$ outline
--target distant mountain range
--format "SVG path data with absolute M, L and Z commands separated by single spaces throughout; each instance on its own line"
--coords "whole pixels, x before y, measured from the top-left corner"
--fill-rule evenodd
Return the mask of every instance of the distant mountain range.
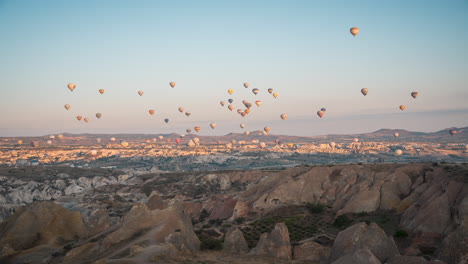
M 457 143 L 468 143 L 468 126 L 461 128 L 449 128 L 430 133 L 409 131 L 401 129 L 381 129 L 370 133 L 358 134 L 336 134 L 306 137 L 302 136 L 274 135 L 275 134 L 263 135 L 261 131 L 253 131 L 248 135 L 241 133 L 231 133 L 221 136 L 205 136 L 194 134 L 188 134 L 182 139 L 181 143 L 187 143 L 189 139 L 198 137 L 202 143 L 209 144 L 214 144 L 219 142 L 226 143 L 232 140 L 241 141 L 248 141 L 257 140 L 265 142 L 273 142 L 278 140 L 284 143 L 327 143 L 331 141 L 340 142 L 351 142 L 355 137 L 362 141 L 411 142 Z M 180 134 L 173 133 L 169 134 L 76 134 L 64 133 L 60 144 L 69 145 L 86 145 L 97 144 L 96 139 L 101 138 L 101 144 L 111 143 L 110 138 L 115 137 L 117 143 L 123 140 L 130 142 L 144 142 L 156 138 L 157 142 L 161 142 L 158 136 L 164 136 L 163 142 L 168 139 L 173 143 L 176 138 L 180 138 Z M 19 140 L 23 140 L 24 144 L 28 144 L 33 141 L 37 141 L 44 146 L 51 135 L 37 137 L 8 137 L 0 138 L 3 145 L 8 145 L 15 144 Z M 457 130 L 456 134 L 452 136 L 449 132 L 451 130 Z M 395 133 L 399 133 L 398 137 L 393 136 Z M 57 142 L 57 138 L 52 140 Z

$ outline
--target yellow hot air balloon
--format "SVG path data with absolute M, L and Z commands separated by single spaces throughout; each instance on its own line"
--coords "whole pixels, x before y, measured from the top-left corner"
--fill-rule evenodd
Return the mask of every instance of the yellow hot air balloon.
M 57 135 L 58 140 L 59 139 L 63 139 L 64 136 L 62 134 L 58 134 L 60 135 Z
M 365 97 L 368 93 L 368 89 L 366 88 L 362 88 L 361 91 L 361 92 Z
M 252 111 L 248 108 L 244 110 L 244 113 L 248 114 Z
M 22 140 L 19 140 L 18 139 L 17 144 L 22 145 L 23 143 L 23 141 Z
M 69 110 L 71 106 L 69 104 L 65 104 L 64 106 L 66 110 Z
M 72 91 L 76 88 L 76 84 L 72 83 L 70 83 L 66 86 Z
M 156 114 L 155 113 L 155 110 L 149 110 L 149 114 L 152 115 Z
M 271 129 L 270 127 L 264 127 L 264 131 L 268 133 L 272 130 Z
M 400 149 L 396 149 L 398 150 L 395 150 L 395 155 L 402 155 L 403 153 L 404 152 Z
M 278 97 L 278 93 L 273 93 L 274 98 L 277 98 Z
M 280 116 L 282 120 L 286 120 L 287 118 L 287 114 L 281 114 Z
M 360 29 L 356 27 L 352 27 L 350 30 L 350 33 L 354 36 L 355 36 L 359 33 Z
M 233 89 L 229 89 L 227 90 L 230 95 L 233 94 L 234 90 Z
M 317 114 L 321 119 L 324 115 L 326 113 L 323 111 L 318 111 Z
M 202 129 L 198 126 L 195 126 L 194 129 L 197 133 L 198 132 Z
M 171 82 L 169 83 L 172 88 L 174 88 L 176 86 L 176 82 Z
M 255 103 L 258 107 L 261 106 L 262 102 L 263 101 L 256 101 Z
M 102 116 L 102 114 L 100 113 L 96 113 L 96 116 L 99 120 Z
M 229 104 L 228 109 L 231 111 L 235 108 L 234 105 L 230 105 Z
M 125 148 L 129 146 L 129 143 L 125 141 L 122 141 L 120 144 L 121 146 Z
M 406 106 L 405 105 L 401 105 L 399 106 L 400 110 L 403 110 L 401 111 L 405 110 Z
M 242 85 L 246 88 L 250 87 L 249 86 L 249 83 L 246 82 Z
M 411 95 L 415 100 L 416 98 L 419 94 L 418 92 L 417 92 L 412 92 Z
M 103 89 L 99 89 L 99 93 L 102 94 L 106 91 Z
M 217 126 L 216 123 L 212 123 L 211 122 L 210 127 L 213 129 Z
M 89 122 L 89 118 L 85 117 L 87 118 L 84 118 L 84 120 L 87 124 Z
M 78 116 L 76 117 L 78 121 L 81 121 L 82 120 L 82 116 Z
M 144 91 L 140 91 L 142 90 L 138 91 L 138 93 L 141 97 L 144 93 Z
M 271 88 L 269 88 L 268 91 L 271 95 L 273 91 L 273 89 Z
M 183 107 L 180 107 L 178 108 L 179 112 L 182 112 L 180 113 L 184 112 L 184 108 Z

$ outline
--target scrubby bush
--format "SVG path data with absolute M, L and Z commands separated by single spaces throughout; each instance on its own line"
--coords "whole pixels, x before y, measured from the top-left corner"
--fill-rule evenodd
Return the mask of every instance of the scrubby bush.
M 404 230 L 398 229 L 400 230 L 398 230 L 394 233 L 394 237 L 397 238 L 404 238 L 408 237 L 408 233 Z
M 233 221 L 237 224 L 242 224 L 245 220 L 245 218 L 243 217 L 239 217 L 237 218 Z
M 313 203 L 315 204 L 309 203 L 307 203 L 306 206 L 307 210 L 311 213 L 313 214 L 317 214 L 321 213 L 325 210 L 326 206 L 322 204 L 318 203 Z
M 210 238 L 204 238 L 200 239 L 201 243 L 200 247 L 202 251 L 203 250 L 222 250 L 223 241 L 218 239 Z
M 345 215 L 341 215 L 337 217 L 332 225 L 340 229 L 344 229 L 349 226 L 352 222 L 352 220 L 348 217 Z

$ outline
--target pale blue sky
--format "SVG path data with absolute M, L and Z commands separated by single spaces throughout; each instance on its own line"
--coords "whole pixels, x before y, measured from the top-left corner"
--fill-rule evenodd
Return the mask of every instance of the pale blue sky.
M 256 130 L 268 125 L 274 134 L 308 135 L 369 132 L 381 128 L 397 128 L 422 131 L 433 131 L 454 126 L 468 126 L 468 1 L 251 1 L 44 1 L 0 0 L 0 136 L 35 135 L 66 132 L 83 133 L 139 133 L 182 132 L 196 125 L 202 126 L 201 134 L 216 135 L 242 131 L 238 125 L 245 122 L 247 130 Z M 233 98 L 238 109 L 243 99 L 251 101 L 262 100 L 264 104 L 245 118 L 220 106 L 218 101 Z M 262 91 L 256 96 L 241 85 L 246 81 Z M 315 112 L 322 107 L 328 108 L 325 117 L 319 120 Z M 88 124 L 76 121 L 75 115 L 89 116 L 91 120 Z M 351 35 L 348 28 L 358 26 L 362 30 L 356 38 Z M 180 105 L 193 114 L 188 118 L 176 111 Z M 75 82 L 78 88 L 72 93 L 66 88 L 68 82 Z M 276 100 L 266 92 L 271 87 L 280 94 Z M 409 96 L 413 90 L 421 92 L 416 101 Z M 362 87 L 370 88 L 366 98 L 359 93 Z M 279 119 L 281 112 L 289 115 L 287 122 Z M 213 120 L 218 126 L 213 132 L 208 126 Z M 104 114 L 100 121 L 94 117 L 96 111 Z M 176 89 L 169 88 L 169 81 L 177 82 Z M 157 111 L 153 118 L 147 113 L 150 108 Z M 68 103 L 73 107 L 67 112 L 62 106 Z M 407 108 L 403 113 L 397 108 L 404 103 Z M 101 87 L 107 91 L 102 97 L 98 92 Z M 227 89 L 235 89 L 233 96 L 228 96 Z M 138 90 L 145 90 L 143 98 L 137 95 Z M 168 125 L 163 122 L 165 117 L 172 119 Z

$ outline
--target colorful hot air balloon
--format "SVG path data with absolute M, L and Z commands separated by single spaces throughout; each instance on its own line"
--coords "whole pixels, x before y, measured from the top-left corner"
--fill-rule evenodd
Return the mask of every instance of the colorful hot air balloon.
M 140 91 L 142 90 L 138 91 L 138 93 L 141 97 L 144 93 L 144 91 Z
M 245 131 L 244 133 L 247 137 L 250 133 L 249 131 Z
M 18 140 L 17 143 L 18 145 L 22 145 L 23 143 L 23 141 L 22 140 Z
M 323 111 L 317 111 L 317 115 L 321 118 L 324 116 L 325 112 Z
M 227 103 L 225 101 L 220 101 L 221 106 L 223 106 Z
M 242 85 L 246 88 L 250 87 L 249 86 L 249 83 L 246 82 Z
M 82 116 L 78 116 L 76 117 L 78 121 L 81 121 L 82 120 Z
M 155 114 L 155 110 L 150 110 L 148 111 L 150 115 L 154 115 Z
M 210 127 L 213 129 L 217 126 L 216 123 L 212 123 L 211 122 Z
M 102 114 L 100 113 L 96 113 L 96 116 L 99 120 L 102 116 Z
M 166 117 L 164 120 L 165 123 L 168 123 L 169 121 L 168 117 L 167 119 Z
M 58 134 L 60 135 L 57 135 L 58 140 L 59 139 L 63 139 L 64 136 L 62 134 Z
M 104 89 L 99 89 L 99 93 L 102 95 L 105 91 Z
M 458 134 L 458 131 L 453 129 L 451 130 L 449 130 L 450 135 L 452 135 L 452 136 L 456 134 L 457 132 Z
M 243 110 L 241 109 L 237 109 L 237 113 L 239 113 L 239 114 L 243 112 Z
M 415 100 L 416 98 L 419 94 L 418 92 L 417 92 L 412 92 L 411 95 Z
M 360 29 L 356 27 L 352 27 L 350 30 L 350 32 L 354 37 L 359 33 Z
M 271 129 L 270 127 L 264 127 L 264 131 L 268 133 L 272 130 Z
M 176 82 L 171 82 L 169 83 L 172 88 L 174 88 L 176 86 Z
M 178 108 L 179 112 L 182 112 L 180 113 L 184 112 L 184 108 L 183 107 L 180 107 Z
M 240 124 L 240 128 L 243 128 L 241 129 L 245 128 L 245 124 Z
M 255 94 L 255 95 L 259 93 L 259 89 L 255 88 L 251 91 Z
M 278 93 L 273 93 L 274 98 L 277 98 L 278 97 Z
M 255 103 L 258 107 L 261 106 L 262 102 L 263 101 L 255 101 Z
M 197 133 L 198 132 L 202 129 L 198 126 L 195 126 L 194 129 Z
M 232 104 L 228 106 L 228 109 L 231 111 L 235 108 L 234 105 L 232 105 Z
M 66 86 L 72 91 L 73 93 L 73 91 L 76 87 L 76 84 L 72 83 L 70 83 Z
M 401 111 L 405 110 L 406 106 L 405 105 L 401 105 L 399 106 L 400 110 L 403 110 Z
M 227 90 L 230 95 L 232 95 L 234 91 L 233 89 L 229 89 Z
M 87 124 L 89 122 L 89 118 L 85 117 L 84 120 Z
M 281 114 L 280 116 L 282 120 L 286 120 L 287 118 L 287 114 Z
M 191 133 L 191 129 L 186 129 L 186 131 L 189 135 Z
M 185 114 L 188 118 L 191 114 L 190 112 L 186 112 Z
M 354 138 L 353 141 L 354 142 L 359 142 L 359 139 L 358 138 Z
M 268 89 L 268 93 L 272 94 L 273 90 L 274 89 L 270 88 Z
M 368 88 L 362 88 L 361 91 L 361 92 L 365 97 L 368 93 Z
M 69 104 L 65 104 L 64 107 L 66 110 L 69 110 L 71 106 Z

